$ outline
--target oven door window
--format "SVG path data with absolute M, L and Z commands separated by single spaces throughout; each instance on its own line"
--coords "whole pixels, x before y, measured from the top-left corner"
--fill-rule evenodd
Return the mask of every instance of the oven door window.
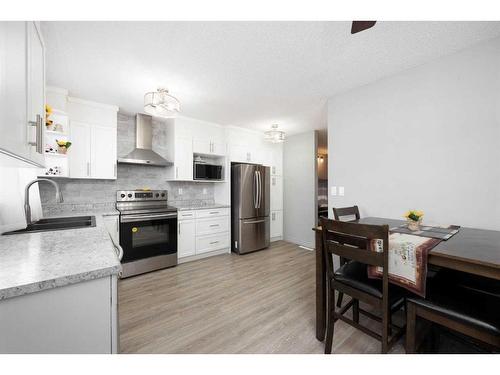
M 160 220 L 150 220 L 126 223 L 121 223 L 120 228 L 120 243 L 124 252 L 122 262 L 127 262 L 156 256 L 176 253 L 177 249 L 177 219 L 162 219 Z

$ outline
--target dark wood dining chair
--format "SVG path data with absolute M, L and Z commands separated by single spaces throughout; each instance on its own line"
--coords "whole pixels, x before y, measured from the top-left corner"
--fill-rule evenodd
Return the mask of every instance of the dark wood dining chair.
M 323 239 L 323 249 L 326 263 L 328 282 L 327 305 L 327 333 L 325 345 L 325 353 L 331 353 L 334 331 L 334 323 L 339 319 L 369 335 L 381 341 L 381 352 L 386 353 L 403 333 L 404 328 L 392 324 L 392 314 L 404 306 L 404 300 L 405 292 L 400 288 L 390 285 L 388 279 L 388 249 L 389 227 L 385 225 L 372 225 L 344 222 L 322 218 L 321 222 Z M 382 326 L 381 333 L 372 330 L 358 322 L 360 313 L 373 320 L 380 322 Z M 367 271 L 367 265 L 382 267 L 383 271 L 383 276 L 382 280 L 368 278 Z M 351 297 L 350 301 L 337 311 L 335 303 L 335 290 Z M 333 254 L 351 260 L 334 271 Z M 370 246 L 374 239 L 381 239 L 383 243 L 383 252 L 371 251 Z M 361 309 L 359 305 L 360 301 L 375 307 L 382 315 L 378 316 L 371 312 Z M 352 308 L 352 319 L 345 316 L 346 312 Z
M 339 208 L 333 207 L 334 220 L 346 221 L 341 219 L 347 217 L 351 218 L 351 221 L 360 220 L 360 215 L 358 205 L 354 205 L 356 206 Z M 343 299 L 343 293 L 339 292 L 337 300 L 337 307 L 341 308 Z M 343 265 L 348 261 L 344 258 L 340 256 L 340 265 Z
M 334 219 L 344 221 L 340 218 L 349 216 L 353 216 L 356 218 L 353 220 L 359 220 L 360 216 L 359 209 L 357 205 L 350 207 L 335 208 L 337 207 L 333 208 Z
M 500 352 L 500 281 L 475 277 L 456 272 L 450 272 L 444 271 L 428 281 L 426 298 L 412 297 L 407 299 L 407 314 L 406 353 L 413 353 L 417 352 L 417 319 L 423 319 L 469 337 L 477 341 L 488 349 L 494 352 Z

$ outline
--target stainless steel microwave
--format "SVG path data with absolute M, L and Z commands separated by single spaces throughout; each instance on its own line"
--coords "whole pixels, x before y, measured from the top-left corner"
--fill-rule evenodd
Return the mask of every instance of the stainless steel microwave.
M 222 180 L 222 166 L 220 165 L 205 163 L 207 162 L 194 161 L 193 166 L 193 176 L 194 180 Z

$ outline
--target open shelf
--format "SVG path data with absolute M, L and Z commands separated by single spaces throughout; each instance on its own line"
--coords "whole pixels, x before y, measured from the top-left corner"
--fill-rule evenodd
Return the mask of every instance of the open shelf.
M 66 158 L 68 156 L 67 154 L 51 153 L 44 153 L 44 155 L 52 157 Z

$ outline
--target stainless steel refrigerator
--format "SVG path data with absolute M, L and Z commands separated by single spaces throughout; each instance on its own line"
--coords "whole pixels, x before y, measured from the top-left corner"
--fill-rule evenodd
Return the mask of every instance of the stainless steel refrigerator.
M 269 246 L 270 242 L 270 168 L 261 165 L 249 164 L 232 164 L 231 169 L 231 215 L 232 251 L 241 254 L 263 249 Z

